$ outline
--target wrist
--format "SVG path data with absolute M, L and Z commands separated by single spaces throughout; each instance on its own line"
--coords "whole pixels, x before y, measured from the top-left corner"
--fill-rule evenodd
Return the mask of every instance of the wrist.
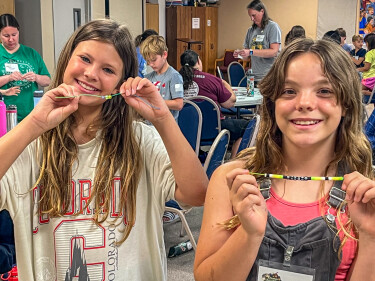
M 254 53 L 252 48 L 251 50 L 250 48 L 249 55 L 252 56 L 253 56 L 253 52 Z

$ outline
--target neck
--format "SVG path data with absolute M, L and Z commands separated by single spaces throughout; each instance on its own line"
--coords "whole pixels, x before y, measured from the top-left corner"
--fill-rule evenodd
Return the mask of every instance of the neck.
M 12 54 L 16 52 L 16 50 L 17 52 L 20 47 L 20 44 L 18 44 L 14 49 L 10 50 L 9 50 L 6 48 L 5 47 L 4 45 L 3 45 L 5 49 L 8 53 Z
M 313 148 L 297 148 L 295 147 L 289 148 L 285 145 L 283 149 L 283 153 L 286 166 L 288 171 L 283 172 L 289 175 L 298 176 L 324 176 L 326 168 L 334 156 L 334 146 L 327 147 L 317 145 Z M 328 176 L 334 176 L 334 174 L 328 174 Z
M 87 131 L 88 127 L 93 125 L 95 121 L 101 113 L 102 107 L 102 105 L 99 107 L 94 108 L 94 107 L 80 105 L 78 109 L 74 114 L 77 122 L 73 128 L 72 127 L 73 134 L 76 140 L 77 144 L 82 144 L 86 143 L 91 140 L 95 137 L 96 129 L 93 134 L 87 134 Z

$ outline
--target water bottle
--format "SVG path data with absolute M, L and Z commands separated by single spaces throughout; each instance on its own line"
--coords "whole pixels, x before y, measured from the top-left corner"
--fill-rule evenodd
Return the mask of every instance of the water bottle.
M 1 137 L 7 133 L 7 128 L 6 111 L 6 106 L 3 100 L 3 98 L 1 94 L 0 96 L 0 137 Z
M 189 251 L 193 249 L 193 247 L 190 241 L 189 240 L 184 242 L 183 242 L 177 245 L 170 247 L 168 255 L 169 258 L 174 257 L 175 257 Z
M 252 70 L 253 69 L 249 68 L 246 73 L 247 81 L 247 96 L 249 96 L 253 97 L 254 95 L 254 82 L 255 78 L 252 72 Z
M 8 105 L 6 109 L 7 128 L 7 130 L 8 132 L 16 126 L 18 122 L 17 121 L 17 106 L 15 105 Z

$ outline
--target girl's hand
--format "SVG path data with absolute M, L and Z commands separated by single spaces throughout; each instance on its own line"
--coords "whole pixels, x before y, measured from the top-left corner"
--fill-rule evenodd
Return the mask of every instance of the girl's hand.
M 267 217 L 267 209 L 265 201 L 258 187 L 255 177 L 249 174 L 249 171 L 244 169 L 235 169 L 227 174 L 227 184 L 230 189 L 230 198 L 234 212 L 239 218 L 243 227 L 249 235 L 263 236 L 265 232 Z
M 23 80 L 26 80 L 31 82 L 35 82 L 36 80 L 36 74 L 33 72 L 29 72 L 27 73 L 22 76 Z
M 45 93 L 34 109 L 29 115 L 40 129 L 44 132 L 55 127 L 68 117 L 68 116 L 74 112 L 78 109 L 78 105 L 79 97 L 66 98 L 60 99 L 56 97 L 61 96 L 74 96 L 74 87 L 65 84 L 61 84 L 60 86 Z
M 161 120 L 167 116 L 170 112 L 159 92 L 156 86 L 149 80 L 145 78 L 137 77 L 135 78 L 130 78 L 122 84 L 120 88 L 120 92 L 124 98 L 127 104 L 134 108 L 136 111 L 146 119 L 153 123 L 159 119 Z
M 20 90 L 21 92 L 20 87 L 16 86 L 17 87 L 14 87 L 4 90 L 1 91 L 2 94 L 6 96 L 17 96 L 20 92 Z
M 375 182 L 367 178 L 361 174 L 357 172 L 353 172 L 344 176 L 344 180 L 342 185 L 342 189 L 346 192 L 346 198 L 345 198 L 348 203 L 349 214 L 353 222 L 357 228 L 360 234 L 366 235 L 375 239 L 375 223 L 374 225 L 375 217 Z
M 11 81 L 18 81 L 23 80 L 23 77 L 21 73 L 17 71 L 14 72 L 9 75 L 10 82 Z

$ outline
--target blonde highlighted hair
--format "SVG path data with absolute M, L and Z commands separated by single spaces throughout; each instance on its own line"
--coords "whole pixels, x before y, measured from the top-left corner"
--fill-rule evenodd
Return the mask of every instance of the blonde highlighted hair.
M 135 222 L 136 202 L 136 193 L 142 167 L 140 160 L 141 154 L 138 143 L 133 133 L 133 121 L 135 117 L 135 113 L 125 102 L 121 96 L 117 96 L 108 100 L 103 105 L 101 115 L 88 127 L 87 134 L 99 138 L 102 143 L 96 167 L 91 196 L 87 204 L 93 201 L 95 202 L 94 217 L 96 223 L 100 224 L 108 218 L 112 191 L 112 182 L 115 176 L 119 175 L 121 179 L 120 208 L 127 217 L 123 220 L 127 222 L 120 244 L 126 240 Z M 73 113 L 58 126 L 46 132 L 40 137 L 41 153 L 41 166 L 40 175 L 37 183 L 42 187 L 39 205 L 39 212 L 54 217 L 62 216 L 67 212 L 72 200 L 72 167 L 78 157 L 78 148 L 71 129 L 79 121 Z M 92 21 L 79 28 L 68 40 L 60 55 L 55 75 L 49 88 L 55 88 L 63 82 L 64 73 L 73 52 L 79 43 L 89 40 L 95 40 L 113 45 L 123 62 L 123 74 L 119 86 L 126 78 L 137 76 L 137 59 L 135 47 L 129 31 L 126 27 L 108 19 Z M 97 130 L 101 130 L 100 136 L 96 136 Z
M 162 36 L 156 35 L 152 35 L 148 37 L 141 43 L 140 50 L 142 55 L 145 59 L 147 61 L 151 60 L 157 55 L 163 56 L 164 52 L 168 52 L 168 49 L 165 40 Z

